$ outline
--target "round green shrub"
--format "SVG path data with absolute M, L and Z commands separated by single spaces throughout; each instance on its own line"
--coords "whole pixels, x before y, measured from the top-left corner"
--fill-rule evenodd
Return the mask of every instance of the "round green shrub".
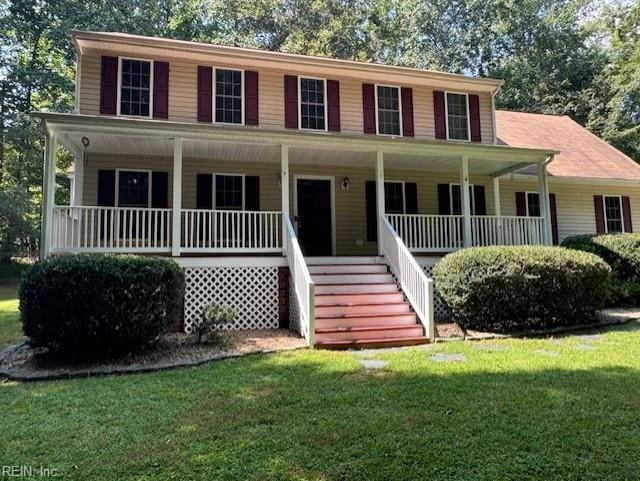
M 593 253 L 601 257 L 612 268 L 611 295 L 611 304 L 629 304 L 636 305 L 640 303 L 640 234 L 629 233 L 627 234 L 597 235 L 581 235 L 569 237 L 564 240 L 562 245 L 568 248 Z
M 50 351 L 72 357 L 88 357 L 92 358 L 131 353 L 155 342 L 162 334 L 166 333 L 179 314 L 184 292 L 184 272 L 173 260 L 158 258 L 126 256 L 78 255 L 72 256 L 53 257 L 36 263 L 24 275 L 19 291 L 20 313 L 24 334 L 28 336 L 32 345 L 38 347 L 47 347 Z
M 523 330 L 580 324 L 592 321 L 597 310 L 603 307 L 606 299 L 610 269 L 606 263 L 593 254 L 558 247 L 524 246 L 520 247 L 480 247 L 461 250 L 446 256 L 435 266 L 433 273 L 437 289 L 445 303 L 450 307 L 455 320 L 464 327 L 477 330 L 504 331 Z

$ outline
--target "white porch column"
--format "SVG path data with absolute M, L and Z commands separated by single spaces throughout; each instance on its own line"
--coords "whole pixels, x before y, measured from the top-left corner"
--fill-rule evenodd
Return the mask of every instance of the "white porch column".
M 501 214 L 500 191 L 499 177 L 493 177 L 493 186 L 494 208 L 494 215 L 500 218 Z
M 378 217 L 377 219 L 378 237 L 378 253 L 381 257 L 382 253 L 382 239 L 383 225 L 380 221 L 380 216 L 385 216 L 385 205 L 384 182 L 384 153 L 381 151 L 376 151 L 376 197 Z
M 468 157 L 463 155 L 460 162 L 460 190 L 463 221 L 463 237 L 464 247 L 470 247 L 472 244 L 471 215 L 469 188 L 469 174 Z
M 74 172 L 74 181 L 73 206 L 82 206 L 83 200 L 84 167 L 84 157 L 80 155 L 75 157 Z
M 47 132 L 45 137 L 44 156 L 43 181 L 43 203 L 42 208 L 41 231 L 40 254 L 41 258 L 45 258 L 49 256 L 53 237 L 53 219 L 56 185 L 55 180 L 55 176 L 57 141 L 54 134 Z
M 501 216 L 501 209 L 500 188 L 499 177 L 493 177 L 493 186 L 494 208 L 494 214 L 496 217 L 497 226 L 498 230 L 498 238 L 500 243 L 504 243 L 503 228 L 503 224 Z
M 183 138 L 174 138 L 174 145 L 173 168 L 172 210 L 172 256 L 179 256 L 181 249 L 181 220 L 182 198 L 182 168 L 183 142 Z
M 282 225 L 283 255 L 287 255 L 286 250 L 285 252 L 286 246 L 285 240 L 287 236 L 287 228 L 285 218 L 290 220 L 289 184 L 289 155 L 288 146 L 282 144 L 281 149 L 281 176 L 280 180 L 281 184 L 281 201 Z
M 543 245 L 552 245 L 551 213 L 550 210 L 549 195 L 548 180 L 547 175 L 546 162 L 542 162 L 538 164 L 538 179 L 539 189 L 540 209 L 543 220 Z

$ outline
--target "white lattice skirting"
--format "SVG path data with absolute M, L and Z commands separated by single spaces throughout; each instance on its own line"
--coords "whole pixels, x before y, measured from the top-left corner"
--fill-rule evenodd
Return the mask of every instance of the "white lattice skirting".
M 185 267 L 186 286 L 184 312 L 184 319 L 185 331 L 189 334 L 198 321 L 203 307 L 211 303 L 227 305 L 235 309 L 236 315 L 234 322 L 224 328 L 234 330 L 279 328 L 278 295 L 278 267 L 272 266 L 263 266 L 259 267 Z
M 449 309 L 442 300 L 437 290 L 437 286 L 434 281 L 434 314 L 436 321 L 448 321 L 450 317 L 450 313 Z M 415 259 L 429 278 L 433 278 L 433 269 L 437 263 L 442 258 L 436 257 L 420 257 Z
M 293 287 L 293 283 L 290 276 L 289 279 L 289 287 L 290 285 L 289 294 L 289 328 L 297 332 L 302 336 L 305 334 L 301 331 L 300 321 L 300 311 L 296 293 Z

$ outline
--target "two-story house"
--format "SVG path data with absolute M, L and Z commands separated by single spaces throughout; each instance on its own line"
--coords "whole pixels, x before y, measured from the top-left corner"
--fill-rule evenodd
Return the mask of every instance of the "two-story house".
M 493 103 L 502 81 L 432 71 L 114 33 L 72 32 L 77 51 L 76 107 L 73 114 L 37 113 L 47 128 L 42 255 L 89 252 L 171 255 L 187 270 L 184 327 L 189 332 L 203 304 L 213 301 L 233 305 L 238 313 L 234 328 L 293 326 L 313 344 L 336 347 L 357 345 L 418 343 L 433 338 L 434 299 L 429 270 L 443 254 L 466 246 L 551 244 L 573 233 L 631 230 L 631 211 L 640 209 L 640 166 L 567 118 L 496 111 Z M 57 146 L 65 147 L 75 158 L 71 206 L 54 206 L 54 156 Z

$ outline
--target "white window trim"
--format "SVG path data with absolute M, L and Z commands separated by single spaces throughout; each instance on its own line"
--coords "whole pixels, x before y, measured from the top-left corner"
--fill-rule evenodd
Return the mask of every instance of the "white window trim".
M 451 91 L 444 91 L 445 101 L 445 112 L 446 134 L 446 140 L 456 142 L 471 142 L 470 121 L 469 98 L 469 94 L 465 92 Z M 467 125 L 467 139 L 451 139 L 449 135 L 448 103 L 448 94 L 461 95 L 466 96 L 466 103 Z
M 461 186 L 461 183 L 449 183 L 450 215 L 463 215 L 462 211 L 464 211 L 461 204 L 461 214 L 454 214 L 453 211 L 453 186 Z M 469 192 L 470 200 L 470 214 L 475 216 L 475 188 L 474 190 L 475 184 L 469 184 L 470 194 Z
M 401 88 L 399 85 L 379 84 L 374 84 L 374 89 L 375 115 L 376 135 L 390 137 L 403 137 L 403 112 L 402 107 Z M 380 133 L 379 131 L 378 112 L 379 108 L 378 99 L 378 87 L 382 87 L 393 88 L 398 91 L 399 121 L 399 135 L 391 134 Z
M 404 181 L 390 180 L 385 179 L 384 182 L 386 184 L 388 183 L 401 184 L 402 186 L 403 210 L 402 214 L 406 214 L 406 182 Z M 386 209 L 386 197 L 385 198 L 385 211 Z M 385 191 L 385 196 L 386 196 L 386 192 Z
M 245 125 L 245 69 L 218 67 L 212 66 L 212 123 L 220 125 L 243 126 Z M 216 72 L 219 70 L 237 71 L 241 72 L 241 123 L 225 122 L 220 122 L 216 121 L 216 81 L 217 77 Z M 232 176 L 236 174 L 228 174 Z
M 125 209 L 147 208 L 151 208 L 152 200 L 152 170 L 143 169 L 123 168 L 116 169 L 114 205 L 115 204 L 116 207 L 120 207 L 119 202 L 119 184 L 120 172 L 143 172 L 148 174 L 148 201 L 146 207 L 121 207 Z
M 246 193 L 245 180 L 246 174 L 233 173 L 217 172 L 213 172 L 212 175 L 212 204 L 213 210 L 230 211 L 245 211 L 246 197 Z M 216 176 L 227 176 L 242 177 L 242 205 L 241 209 L 228 208 L 228 207 L 219 209 L 216 204 L 217 192 Z
M 526 217 L 533 217 L 535 218 L 537 216 L 531 216 L 529 213 L 529 200 L 528 198 L 529 194 L 533 194 L 538 195 L 540 209 L 542 207 L 540 203 L 540 193 L 537 191 L 525 191 L 525 209 Z M 541 217 L 543 216 L 538 216 Z
M 122 57 L 118 57 L 118 67 L 117 90 L 117 115 L 128 118 L 153 118 L 153 105 L 154 83 L 154 60 L 150 59 L 129 57 Z M 121 114 L 121 94 L 123 70 L 122 65 L 123 60 L 128 60 L 144 62 L 150 62 L 150 84 L 149 107 L 149 116 L 137 115 L 127 115 Z
M 606 198 L 617 198 L 619 203 L 621 217 L 620 218 L 622 228 L 621 233 L 625 233 L 626 232 L 625 228 L 623 203 L 622 202 L 622 195 L 606 195 L 602 194 L 602 203 L 604 223 L 605 233 L 609 233 L 607 213 L 606 204 Z
M 304 76 L 298 76 L 297 79 L 298 105 L 298 129 L 303 131 L 328 132 L 328 110 L 327 87 L 327 79 L 318 77 Z M 325 124 L 324 129 L 320 129 L 302 128 L 302 120 L 301 107 L 302 103 L 301 96 L 301 83 L 302 79 L 317 80 L 323 81 L 324 91 L 324 114 Z

